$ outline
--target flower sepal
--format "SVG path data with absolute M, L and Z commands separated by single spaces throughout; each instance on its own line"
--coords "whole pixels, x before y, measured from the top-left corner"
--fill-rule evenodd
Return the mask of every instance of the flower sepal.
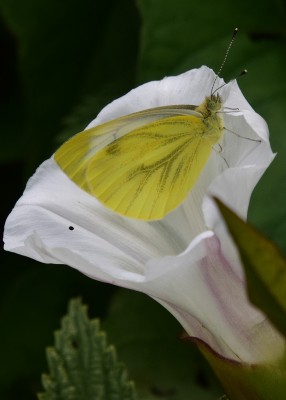
M 286 355 L 282 356 L 276 363 L 254 364 L 239 362 L 223 357 L 215 351 L 203 341 L 197 338 L 190 338 L 198 347 L 211 366 L 222 385 L 229 400 L 286 400 Z

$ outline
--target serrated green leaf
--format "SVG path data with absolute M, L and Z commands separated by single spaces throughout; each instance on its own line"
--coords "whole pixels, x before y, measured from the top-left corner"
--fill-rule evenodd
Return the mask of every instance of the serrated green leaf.
M 217 200 L 217 203 L 229 230 L 238 248 L 242 260 L 247 281 L 248 294 L 251 302 L 262 310 L 279 330 L 286 336 L 286 260 L 276 246 L 251 226 L 242 220 L 221 202 Z
M 47 357 L 49 369 L 49 375 L 44 374 L 41 381 L 46 392 L 38 395 L 39 400 L 89 400 L 93 399 L 100 400 L 135 400 L 136 396 L 134 384 L 128 379 L 128 375 L 123 365 L 117 361 L 116 351 L 113 346 L 108 345 L 105 333 L 100 328 L 99 320 L 89 320 L 86 307 L 82 305 L 79 299 L 70 300 L 68 313 L 62 320 L 61 329 L 55 333 L 55 346 L 47 349 Z

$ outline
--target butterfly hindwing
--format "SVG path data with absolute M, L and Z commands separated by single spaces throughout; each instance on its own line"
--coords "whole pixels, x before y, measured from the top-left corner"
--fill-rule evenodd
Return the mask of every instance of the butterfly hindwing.
M 172 117 L 154 122 L 134 131 L 115 141 L 96 154 L 89 163 L 86 174 L 90 192 L 104 204 L 118 213 L 131 217 L 146 220 L 159 219 L 182 202 L 197 179 L 209 155 L 211 148 L 199 134 L 202 122 L 196 117 L 189 116 L 187 117 Z M 190 123 L 194 132 L 194 125 L 197 125 L 198 134 L 190 135 L 189 128 Z

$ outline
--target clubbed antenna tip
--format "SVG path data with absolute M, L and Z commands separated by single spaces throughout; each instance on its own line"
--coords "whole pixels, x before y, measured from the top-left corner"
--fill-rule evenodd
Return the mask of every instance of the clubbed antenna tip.
M 213 91 L 216 81 L 219 76 L 226 61 L 228 57 L 229 52 L 232 45 L 238 32 L 238 28 L 235 28 L 233 33 L 232 36 L 231 40 L 228 46 L 222 63 L 217 73 L 211 89 L 211 94 L 215 93 Z

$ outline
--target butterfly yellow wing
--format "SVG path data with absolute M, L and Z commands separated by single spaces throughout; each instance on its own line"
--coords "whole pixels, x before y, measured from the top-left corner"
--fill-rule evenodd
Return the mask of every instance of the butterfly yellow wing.
M 90 192 L 86 181 L 86 168 L 88 163 L 95 154 L 97 152 L 102 149 L 110 143 L 128 133 L 159 119 L 169 117 L 170 115 L 187 114 L 201 116 L 194 111 L 195 106 L 185 106 L 166 106 L 150 109 L 127 115 L 92 128 L 83 131 L 75 135 L 63 144 L 55 153 L 54 158 L 65 173 L 76 183 L 83 189 Z
M 178 206 L 187 196 L 201 172 L 211 152 L 213 144 L 217 142 L 219 136 L 216 127 L 214 133 L 207 129 L 201 114 L 193 111 L 194 106 L 169 106 L 156 108 L 129 115 L 82 132 L 63 144 L 55 154 L 55 160 L 67 175 L 80 187 L 95 197 L 107 207 L 120 214 L 128 217 L 145 220 L 155 220 L 163 218 L 166 214 Z

